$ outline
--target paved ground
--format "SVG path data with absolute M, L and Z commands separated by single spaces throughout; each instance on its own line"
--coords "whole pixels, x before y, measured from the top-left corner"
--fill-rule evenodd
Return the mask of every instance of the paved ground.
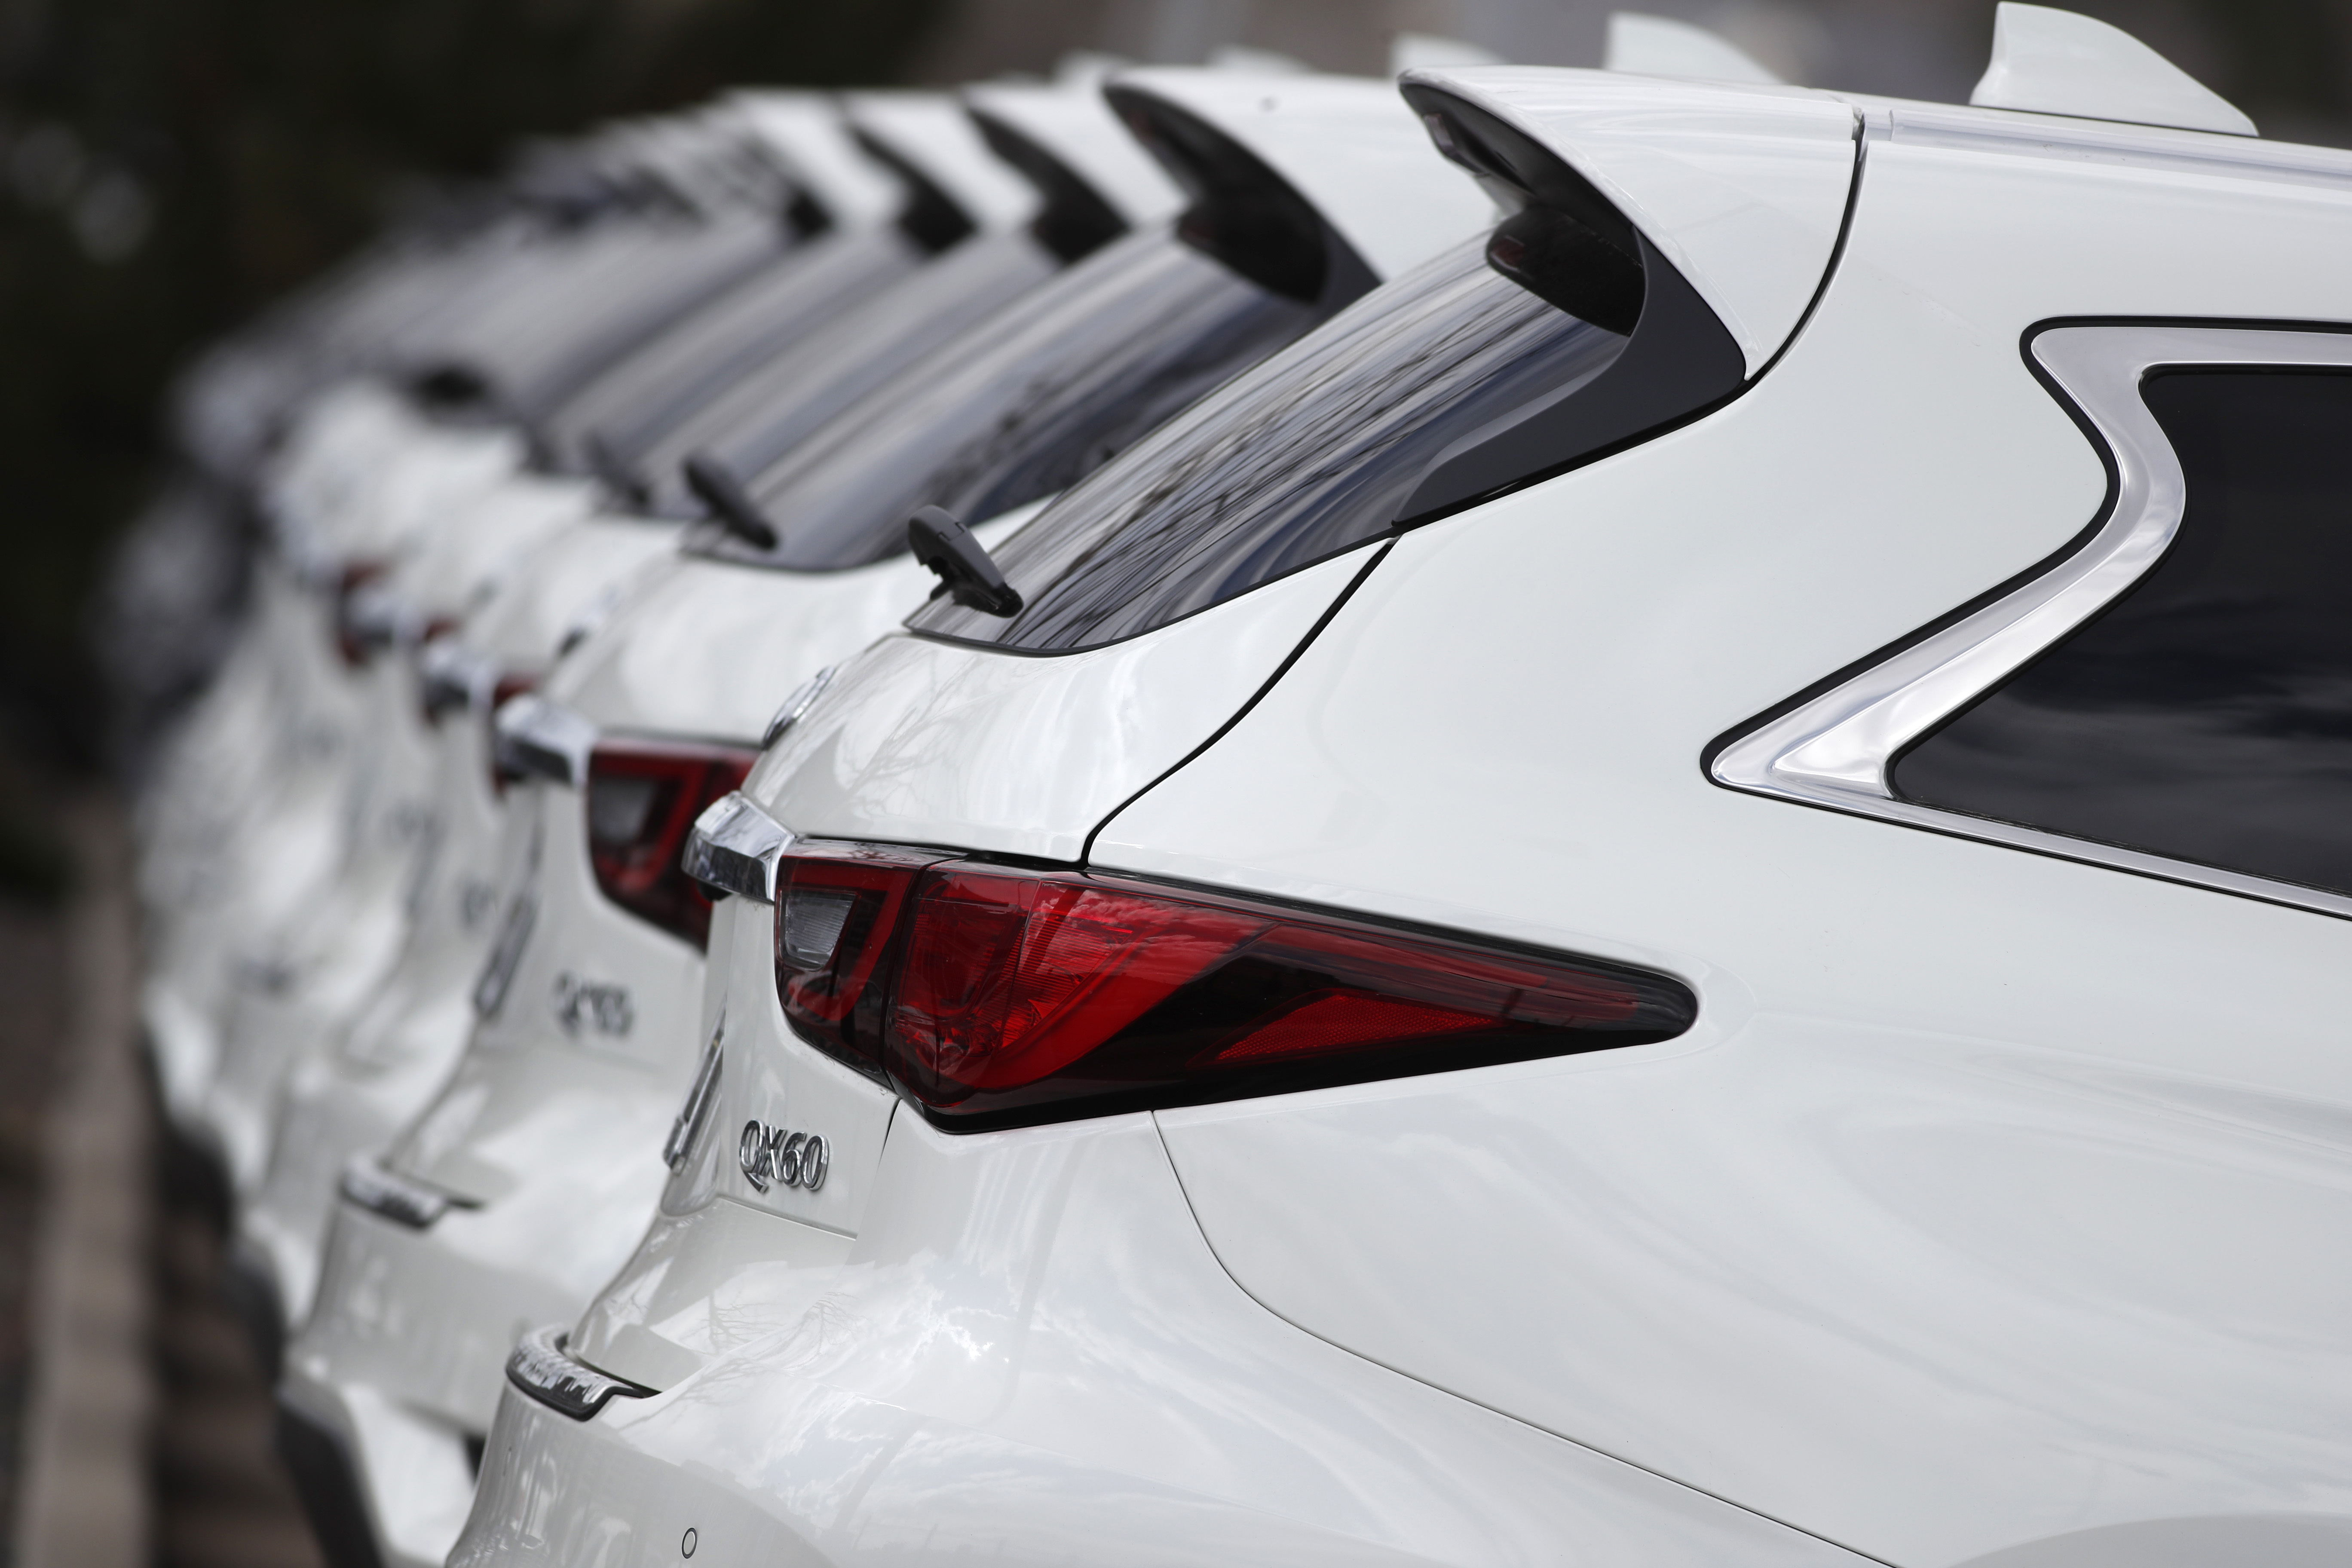
M 80 1568 L 312 1568 L 320 1561 L 270 1443 L 269 1387 L 220 1289 L 224 1207 L 200 1163 L 158 1140 L 159 1123 L 130 1031 L 133 944 L 121 821 L 101 803 L 66 813 L 84 871 L 72 905 L 55 911 L 0 903 L 0 1559 L 29 1568 L 66 1563 Z
M 30 1368 L 30 1279 L 41 1162 L 41 1129 L 68 1021 L 67 924 L 63 911 L 42 910 L 0 901 L 0 1546 L 12 1539 L 22 1455 L 22 1424 Z
M 271 1445 L 269 1390 L 252 1348 L 220 1289 L 223 1234 L 219 1204 L 204 1171 L 184 1152 L 166 1149 L 159 1157 L 154 1238 L 154 1362 L 158 1398 L 150 1449 L 158 1568 L 311 1568 L 321 1561 Z

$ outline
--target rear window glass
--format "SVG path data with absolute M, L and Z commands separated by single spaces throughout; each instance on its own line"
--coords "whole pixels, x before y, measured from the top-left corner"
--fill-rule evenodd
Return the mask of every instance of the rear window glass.
M 493 379 L 512 412 L 526 422 L 538 422 L 608 364 L 700 303 L 778 257 L 793 241 L 782 225 L 765 216 L 730 215 L 646 249 L 613 273 L 593 298 L 554 302 L 539 317 L 544 327 L 509 338 Z
M 1910 801 L 2339 893 L 2352 893 L 2352 374 L 2230 370 L 2162 374 L 2144 384 L 2144 398 L 2177 452 L 2186 478 L 2186 511 L 2167 555 L 2104 614 L 1898 759 L 1891 777 L 1897 794 Z
M 907 519 L 921 505 L 939 505 L 974 523 L 1069 486 L 1202 395 L 1307 331 L 1325 312 L 1249 281 L 1163 232 L 1131 237 L 1078 265 L 1061 281 L 961 340 L 953 351 L 883 385 L 748 488 L 780 535 L 777 548 L 762 552 L 714 528 L 698 538 L 697 549 L 794 570 L 831 570 L 862 565 L 907 550 Z
M 635 466 L 654 443 L 702 405 L 789 348 L 795 340 L 915 268 L 920 255 L 893 229 L 827 233 L 805 243 L 604 371 L 550 417 L 541 434 L 546 458 L 558 468 L 602 471 L 632 492 L 641 488 Z
M 1176 418 L 1073 489 L 996 552 L 998 563 L 1027 605 L 1008 620 L 935 599 L 908 623 L 919 632 L 1035 651 L 1068 651 L 1130 637 L 1210 606 L 1389 531 L 1426 472 L 1452 451 L 1535 407 L 1551 405 L 1609 367 L 1628 340 L 1565 313 L 1491 269 L 1476 240 L 1368 295 L 1313 334 L 1237 378 L 1227 391 Z
M 1059 261 L 1024 232 L 980 237 L 955 247 L 809 332 L 651 443 L 635 461 L 646 504 L 665 515 L 692 516 L 700 510 L 687 490 L 679 468 L 688 455 L 704 450 L 740 479 L 762 472 L 858 397 L 1056 273 Z

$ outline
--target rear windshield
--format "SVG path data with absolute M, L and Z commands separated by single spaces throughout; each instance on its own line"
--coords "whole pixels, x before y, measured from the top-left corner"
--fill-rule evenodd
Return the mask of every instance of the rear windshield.
M 528 423 L 541 420 L 602 369 L 708 299 L 772 261 L 793 242 L 782 223 L 762 215 L 730 214 L 641 250 L 603 279 L 590 298 L 549 299 L 541 310 L 519 310 L 515 323 L 537 322 L 506 336 L 502 348 L 493 351 L 491 381 L 512 414 Z
M 704 405 L 812 331 L 913 269 L 921 255 L 893 228 L 829 233 L 804 243 L 740 286 L 708 303 L 599 375 L 549 418 L 541 435 L 544 457 L 558 468 L 600 471 L 631 494 L 642 489 L 636 465 L 653 445 Z
M 919 632 L 1033 651 L 1066 651 L 1114 642 L 1169 624 L 1415 520 L 1399 514 L 1435 462 L 1532 411 L 1556 404 L 1609 367 L 1629 340 L 1568 314 L 1490 268 L 1481 238 L 1362 298 L 1320 331 L 1238 378 L 1230 389 L 1173 420 L 1065 496 L 995 552 L 999 564 L 1027 605 L 1007 620 L 936 598 L 907 623 Z
M 874 393 L 748 487 L 780 537 L 774 549 L 761 552 L 713 527 L 697 540 L 697 548 L 763 564 L 812 572 L 855 567 L 905 552 L 908 515 L 929 503 L 976 522 L 1067 487 L 1235 373 L 1297 339 L 1328 312 L 1247 280 L 1164 231 L 1129 237 L 1073 268 L 1065 279 L 961 340 L 953 353 L 907 372 Z
M 740 478 L 761 474 L 858 397 L 1056 273 L 1059 261 L 1024 232 L 981 237 L 961 244 L 809 332 L 649 445 L 636 461 L 650 508 L 666 515 L 693 516 L 700 510 L 684 486 L 679 468 L 689 455 L 702 451 Z

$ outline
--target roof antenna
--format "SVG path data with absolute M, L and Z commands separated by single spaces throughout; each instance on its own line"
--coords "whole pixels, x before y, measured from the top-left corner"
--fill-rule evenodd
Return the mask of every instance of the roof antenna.
M 1661 16 L 1629 12 L 1611 14 L 1604 68 L 1612 71 L 1659 77 L 1782 86 L 1782 79 L 1720 35 L 1697 26 Z
M 1990 65 L 1969 100 L 1976 106 L 2252 136 L 2259 132 L 2246 115 L 2132 36 L 2105 23 L 2069 11 L 2005 0 L 1998 6 Z

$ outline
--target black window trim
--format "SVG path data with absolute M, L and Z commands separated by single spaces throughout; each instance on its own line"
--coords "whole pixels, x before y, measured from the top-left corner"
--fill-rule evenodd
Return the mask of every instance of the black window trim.
M 1905 800 L 1895 795 L 1890 778 L 1899 758 L 2086 626 L 2140 583 L 2165 555 L 2183 516 L 2187 484 L 2177 455 L 2139 392 L 2147 377 L 2170 371 L 2352 372 L 2352 325 L 2244 319 L 2061 318 L 2033 324 L 2021 337 L 2027 368 L 2078 425 L 2107 469 L 2107 494 L 2087 525 L 2057 552 L 2005 583 L 1719 736 L 1700 753 L 1702 773 L 1721 787 L 2349 920 L 2352 898 L 2281 880 Z

